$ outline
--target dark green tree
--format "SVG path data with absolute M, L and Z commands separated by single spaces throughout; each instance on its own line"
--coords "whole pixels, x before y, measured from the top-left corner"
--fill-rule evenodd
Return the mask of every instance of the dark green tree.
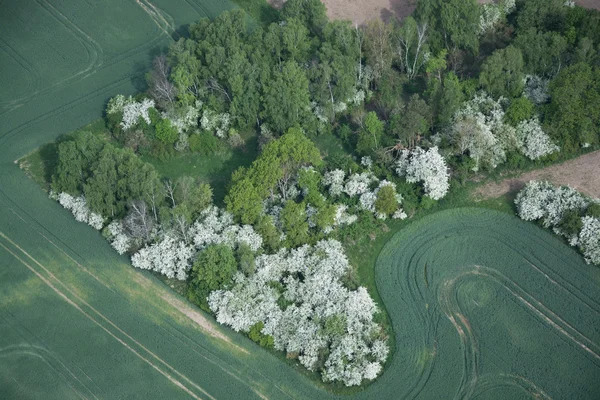
M 501 96 L 509 97 L 516 97 L 520 96 L 523 90 L 524 86 L 523 80 L 524 76 L 523 71 L 523 58 L 521 50 L 511 45 L 503 49 L 495 51 L 491 56 L 486 59 L 482 67 L 479 79 L 481 87 L 493 96 L 497 98 Z
M 221 289 L 230 283 L 237 268 L 237 263 L 232 249 L 225 245 L 211 245 L 199 253 L 198 257 L 194 263 L 189 277 L 188 298 L 195 303 L 206 309 L 208 308 L 207 298 L 211 291 Z
M 262 114 L 263 118 L 276 130 L 282 132 L 293 126 L 300 125 L 308 118 L 312 117 L 309 110 L 310 106 L 309 83 L 305 73 L 295 61 L 287 61 L 281 69 L 275 68 L 271 76 L 271 80 L 266 85 L 263 100 L 264 110 Z

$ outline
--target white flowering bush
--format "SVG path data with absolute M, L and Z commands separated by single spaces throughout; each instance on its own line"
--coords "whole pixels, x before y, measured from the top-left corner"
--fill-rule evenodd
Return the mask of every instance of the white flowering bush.
M 110 223 L 107 228 L 108 234 L 108 239 L 112 247 L 121 255 L 127 252 L 131 248 L 132 242 L 131 238 L 126 234 L 121 221 L 115 220 Z
M 257 251 L 262 245 L 262 237 L 256 232 L 252 226 L 248 225 L 241 226 L 233 224 L 233 216 L 229 213 L 217 207 L 213 206 L 203 211 L 200 218 L 194 223 L 191 229 L 191 234 L 192 240 L 197 249 L 201 250 L 212 244 L 224 244 L 234 248 L 241 244 L 245 244 L 249 246 L 252 251 Z
M 579 247 L 582 252 L 587 263 L 590 263 L 600 265 L 600 218 L 596 218 L 589 216 L 584 216 L 582 219 L 583 226 L 578 237 L 578 243 Z
M 263 323 L 262 334 L 273 336 L 275 348 L 296 356 L 302 365 L 311 370 L 315 370 L 323 350 L 328 351 L 322 371 L 323 381 L 341 381 L 348 386 L 358 385 L 365 379 L 375 379 L 388 355 L 387 345 L 380 337 L 380 328 L 373 320 L 373 315 L 377 312 L 375 304 L 364 287 L 352 291 L 343 286 L 340 279 L 349 272 L 350 266 L 340 243 L 333 240 L 323 240 L 313 247 L 307 245 L 291 251 L 283 249 L 276 254 L 259 256 L 256 260 L 256 272 L 249 278 L 238 272 L 231 289 L 213 291 L 209 297 L 209 305 L 220 323 L 226 324 L 236 331 L 248 332 L 258 321 Z M 275 289 L 274 281 L 283 289 Z
M 588 206 L 589 202 L 584 196 L 572 188 L 566 186 L 556 187 L 550 183 L 545 181 L 531 181 L 518 194 L 515 199 L 518 214 L 520 218 L 528 221 L 541 220 L 544 227 L 556 227 L 560 222 L 566 210 L 582 210 Z
M 501 1 L 482 4 L 479 27 L 480 33 L 482 34 L 496 27 L 500 21 L 515 10 L 516 8 L 515 0 L 499 0 Z
M 464 104 L 454 117 L 454 123 L 450 130 L 450 138 L 459 154 L 467 153 L 476 162 L 473 170 L 477 171 L 482 163 L 494 168 L 498 165 L 506 161 L 506 153 L 510 151 L 520 151 L 531 160 L 535 160 L 560 150 L 543 131 L 537 117 L 529 120 L 520 122 L 516 129 L 509 125 L 504 123 L 504 112 L 501 104 L 505 101 L 502 97 L 496 101 L 483 92 Z M 538 79 L 534 77 L 532 81 Z
M 71 211 L 77 221 L 84 222 L 88 224 L 97 230 L 101 230 L 104 226 L 105 218 L 102 216 L 89 210 L 84 196 L 75 197 L 62 191 L 56 198 L 63 207 Z
M 158 242 L 147 246 L 141 249 L 132 256 L 132 265 L 137 268 L 156 271 L 170 278 L 176 278 L 179 280 L 187 280 L 187 274 L 192 265 L 192 260 L 196 253 L 196 251 L 193 246 L 189 245 L 172 235 L 167 234 Z
M 584 256 L 586 262 L 600 265 L 600 219 L 589 216 L 581 217 L 582 227 L 578 234 L 568 235 L 560 229 L 560 224 L 567 211 L 574 210 L 581 214 L 592 202 L 600 202 L 600 200 L 588 199 L 572 188 L 564 186 L 556 187 L 547 182 L 531 181 L 526 186 L 516 197 L 515 202 L 519 216 L 524 220 L 531 221 L 540 220 L 545 228 L 552 228 L 555 233 L 566 236 L 571 246 L 578 246 Z
M 372 167 L 373 163 L 372 159 L 368 156 L 365 156 L 361 158 L 361 165 L 369 169 Z
M 343 188 L 343 192 L 347 194 L 350 197 L 354 197 L 358 195 L 361 195 L 369 191 L 369 187 L 371 183 L 377 181 L 377 179 L 372 173 L 368 172 L 364 172 L 362 173 L 357 173 L 350 175 Z
M 338 226 L 345 225 L 349 225 L 355 222 L 359 218 L 355 215 L 347 213 L 348 207 L 345 205 L 341 204 L 336 206 L 336 213 L 334 217 L 334 225 Z
M 437 147 L 433 147 L 427 150 L 418 147 L 413 150 L 403 150 L 396 164 L 396 173 L 400 176 L 405 176 L 408 183 L 423 182 L 425 194 L 435 200 L 439 200 L 445 196 L 449 189 L 449 175 L 447 166 L 445 160 L 439 153 Z
M 524 92 L 525 97 L 526 97 L 535 104 L 538 105 L 546 103 L 550 97 L 548 93 L 549 89 L 549 80 L 536 75 L 526 75 L 524 79 L 525 83 Z
M 516 129 L 516 134 L 522 153 L 531 160 L 536 160 L 547 155 L 560 151 L 559 147 L 553 143 L 548 135 L 544 133 L 538 119 L 534 118 L 519 123 Z
M 200 120 L 200 124 L 203 129 L 212 133 L 216 136 L 220 138 L 225 138 L 229 132 L 230 122 L 230 115 L 227 113 L 223 113 L 219 114 L 211 110 L 205 109 Z
M 202 105 L 201 101 L 197 100 L 194 105 L 189 105 L 180 110 L 171 110 L 168 112 L 164 112 L 161 114 L 162 118 L 169 119 L 172 125 L 177 129 L 178 133 L 188 132 L 189 130 L 198 126 L 200 112 Z
M 334 170 L 325 172 L 322 180 L 322 184 L 327 187 L 329 187 L 329 194 L 333 197 L 337 197 L 343 192 L 344 188 L 344 184 L 345 172 L 339 169 Z
M 150 124 L 151 122 L 149 114 L 149 110 L 155 106 L 154 100 L 150 99 L 144 99 L 140 102 L 132 101 L 124 105 L 123 110 L 123 118 L 121 123 L 122 129 L 129 129 L 136 125 L 139 121 L 141 117 L 146 123 Z
M 123 112 L 125 105 L 130 104 L 134 102 L 132 96 L 125 97 L 124 95 L 118 94 L 109 100 L 106 110 L 107 114 L 113 114 Z

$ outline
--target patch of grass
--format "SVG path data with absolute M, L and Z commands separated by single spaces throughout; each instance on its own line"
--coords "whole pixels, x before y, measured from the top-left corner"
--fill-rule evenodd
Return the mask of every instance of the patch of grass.
M 143 156 L 142 159 L 154 166 L 160 175 L 166 178 L 174 179 L 186 175 L 200 178 L 205 182 L 210 184 L 213 190 L 213 197 L 216 205 L 222 205 L 226 192 L 227 185 L 233 172 L 241 166 L 249 166 L 257 155 L 257 137 L 254 135 L 246 139 L 246 144 L 242 147 L 233 149 L 229 147 L 217 153 L 207 156 L 191 153 L 178 154 L 165 160 L 161 160 L 155 157 L 149 156 Z

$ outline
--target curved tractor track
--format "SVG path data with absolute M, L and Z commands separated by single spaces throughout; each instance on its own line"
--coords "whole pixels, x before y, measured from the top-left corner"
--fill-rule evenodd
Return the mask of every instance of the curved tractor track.
M 478 209 L 458 209 L 435 214 L 413 224 L 393 237 L 383 250 L 377 262 L 377 284 L 393 322 L 398 347 L 393 364 L 414 362 L 414 370 L 404 377 L 414 385 L 398 386 L 405 398 L 510 398 L 514 396 L 540 398 L 597 398 L 600 393 L 600 385 L 597 380 L 600 373 L 600 334 L 596 326 L 600 318 L 600 305 L 598 293 L 599 271 L 583 263 L 581 259 L 556 238 L 535 226 L 498 212 Z M 415 363 L 416 355 L 427 353 L 426 362 Z M 417 342 L 413 336 L 424 339 Z

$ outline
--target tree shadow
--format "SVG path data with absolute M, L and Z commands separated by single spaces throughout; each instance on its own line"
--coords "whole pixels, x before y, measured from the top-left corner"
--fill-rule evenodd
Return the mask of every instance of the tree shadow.
M 381 10 L 381 19 L 387 23 L 395 19 L 400 21 L 413 13 L 416 7 L 416 0 L 390 0 L 390 8 L 385 8 Z
M 53 142 L 43 145 L 39 148 L 39 152 L 41 160 L 42 160 L 43 176 L 44 181 L 51 184 L 52 176 L 58 164 L 58 147 L 59 141 Z

